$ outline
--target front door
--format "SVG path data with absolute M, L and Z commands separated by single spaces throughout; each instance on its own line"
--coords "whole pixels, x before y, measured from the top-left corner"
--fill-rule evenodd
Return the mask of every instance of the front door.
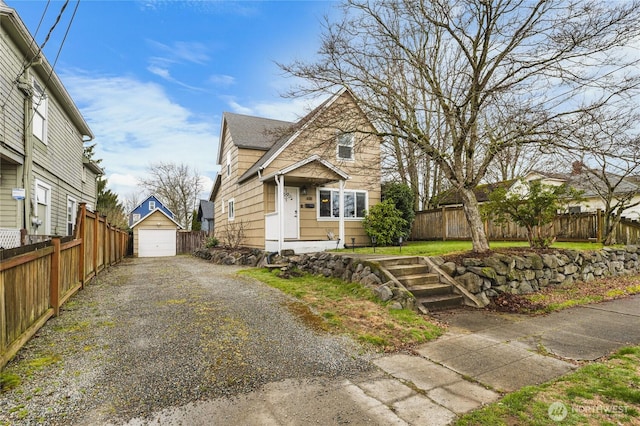
M 299 239 L 299 189 L 296 187 L 289 187 L 285 186 L 284 189 L 284 239 Z

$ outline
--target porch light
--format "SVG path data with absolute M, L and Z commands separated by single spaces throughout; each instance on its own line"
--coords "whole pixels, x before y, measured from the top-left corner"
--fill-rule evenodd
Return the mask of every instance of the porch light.
M 301 188 L 301 194 L 303 195 L 307 195 L 307 189 L 306 185 L 303 185 Z

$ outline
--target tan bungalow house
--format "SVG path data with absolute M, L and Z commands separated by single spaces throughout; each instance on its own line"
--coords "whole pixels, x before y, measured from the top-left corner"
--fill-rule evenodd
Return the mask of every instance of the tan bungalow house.
M 375 135 L 374 128 L 347 89 L 342 89 L 300 120 L 294 123 L 230 113 L 223 114 L 217 162 L 221 167 L 209 199 L 214 203 L 215 235 L 224 243 L 228 236 L 242 236 L 241 245 L 274 252 L 290 249 L 297 253 L 320 251 L 353 244 L 370 244 L 361 221 L 370 206 L 380 201 L 380 138 Z

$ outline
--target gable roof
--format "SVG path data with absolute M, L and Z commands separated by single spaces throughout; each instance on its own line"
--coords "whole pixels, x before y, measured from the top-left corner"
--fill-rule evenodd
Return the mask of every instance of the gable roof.
M 207 219 L 213 219 L 214 215 L 214 203 L 210 201 L 202 199 L 199 202 L 198 220 Z
M 172 216 L 176 215 L 166 206 L 162 203 L 158 197 L 152 194 L 153 195 L 150 195 L 141 202 L 128 213 L 130 214 L 132 213 L 152 198 L 163 206 L 166 210 L 170 212 Z
M 316 154 L 315 154 L 303 160 L 302 160 L 262 177 L 261 180 L 264 181 L 271 179 L 276 175 L 283 174 L 287 174 L 312 162 L 317 162 L 321 164 L 338 175 L 342 179 L 349 179 L 349 175 L 328 161 Z
M 31 66 L 37 75 L 41 78 L 47 80 L 47 84 L 45 90 L 59 99 L 59 105 L 69 116 L 71 120 L 77 128 L 82 136 L 86 136 L 90 140 L 94 139 L 94 135 L 88 125 L 75 103 L 69 94 L 51 65 L 45 56 L 40 50 L 37 43 L 32 36 L 15 10 L 4 3 L 0 1 L 0 24 L 2 27 L 15 43 L 26 58 L 37 58 L 33 62 Z
M 225 128 L 229 130 L 233 144 L 239 148 L 243 148 L 267 151 L 276 141 L 285 129 L 290 128 L 294 123 L 286 121 L 257 117 L 227 112 L 223 112 L 221 131 L 221 135 L 224 135 Z M 221 164 L 222 146 L 223 145 L 221 140 L 218 147 L 218 163 Z
M 140 219 L 133 224 L 131 226 L 132 229 L 136 226 L 144 221 L 156 212 L 160 212 L 162 214 L 174 223 L 179 229 L 183 229 L 183 227 L 178 223 L 164 211 L 157 207 L 156 208 Z
M 280 137 L 263 156 L 238 179 L 238 183 L 242 183 L 252 177 L 260 170 L 266 167 L 286 149 L 300 134 L 306 128 L 319 116 L 321 112 L 325 110 L 344 94 L 349 93 L 347 89 L 343 88 L 337 93 L 326 100 L 296 123 L 291 128 L 291 132 Z

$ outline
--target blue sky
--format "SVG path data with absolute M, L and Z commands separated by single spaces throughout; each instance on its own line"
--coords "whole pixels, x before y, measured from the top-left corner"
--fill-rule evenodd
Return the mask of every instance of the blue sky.
M 337 1 L 304 1 L 114 0 L 108 1 L 82 0 L 72 20 L 78 0 L 71 0 L 43 51 L 52 65 L 60 50 L 55 69 L 95 134 L 96 158 L 101 158 L 110 188 L 123 198 L 138 190 L 136 179 L 145 175 L 149 163 L 158 161 L 186 163 L 195 168 L 205 179 L 205 194 L 209 192 L 217 170 L 216 157 L 222 113 L 226 111 L 294 121 L 308 110 L 309 100 L 284 98 L 280 96 L 296 81 L 284 75 L 274 62 L 288 63 L 296 59 L 312 60 L 319 47 L 323 16 L 337 12 Z M 43 42 L 65 2 L 59 0 L 50 2 L 39 31 L 37 27 L 48 3 L 43 0 L 4 0 L 8 6 L 14 8 L 39 44 Z M 70 23 L 69 34 L 64 37 Z

